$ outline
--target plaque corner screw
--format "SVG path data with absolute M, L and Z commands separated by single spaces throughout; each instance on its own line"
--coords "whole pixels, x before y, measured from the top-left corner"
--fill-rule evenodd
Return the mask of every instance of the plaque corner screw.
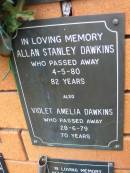
M 119 23 L 119 19 L 115 18 L 114 18 L 112 22 L 114 25 L 118 25 Z
M 115 145 L 115 148 L 119 148 L 120 146 L 119 145 Z
M 36 145 L 38 141 L 36 140 L 34 140 L 34 142 Z

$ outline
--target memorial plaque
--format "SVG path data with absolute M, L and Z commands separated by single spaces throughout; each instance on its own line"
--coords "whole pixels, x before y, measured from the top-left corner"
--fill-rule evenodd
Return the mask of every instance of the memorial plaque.
M 67 173 L 67 172 L 71 173 L 113 173 L 114 169 L 113 163 L 109 162 L 111 163 L 101 162 L 95 162 L 79 161 L 65 160 L 49 159 L 47 162 L 47 171 L 45 172 L 50 173 L 64 173 L 62 172 Z
M 23 27 L 18 30 L 13 39 L 13 63 L 15 68 L 14 70 L 17 82 L 25 115 L 31 136 L 33 144 L 39 145 L 71 147 L 109 149 L 122 149 L 123 109 L 123 72 L 124 50 L 124 14 L 111 14 L 109 15 L 105 15 L 63 18 L 45 20 L 33 21 L 29 23 L 25 23 Z
M 0 173 L 8 173 L 7 168 L 3 159 L 3 157 L 1 153 L 0 156 Z

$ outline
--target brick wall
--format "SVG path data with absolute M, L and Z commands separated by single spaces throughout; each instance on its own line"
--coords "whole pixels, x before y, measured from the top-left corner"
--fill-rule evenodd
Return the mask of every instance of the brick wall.
M 115 162 L 116 173 L 130 173 L 130 0 L 72 0 L 72 12 L 73 16 L 96 14 L 110 13 L 115 12 L 121 12 L 125 13 L 126 17 L 126 28 L 125 33 L 127 36 L 125 42 L 125 89 L 124 93 L 125 99 L 125 110 L 124 119 L 125 117 L 124 126 L 124 136 L 123 140 L 124 144 L 124 148 L 123 151 L 105 151 L 81 149 L 73 149 L 49 147 L 45 147 L 33 146 L 30 139 L 29 134 L 21 106 L 18 94 L 16 90 L 16 86 L 14 80 L 13 75 L 10 73 L 5 80 L 1 81 L 4 73 L 8 71 L 8 58 L 4 57 L 0 57 L 0 152 L 2 152 L 5 158 L 6 163 L 10 173 L 37 173 L 37 162 L 38 158 L 42 155 L 47 155 L 53 158 L 88 160 L 111 161 Z M 35 5 L 29 6 L 28 8 L 34 11 L 36 19 L 51 18 L 59 17 L 62 15 L 61 11 L 61 7 L 59 2 L 55 3 Z

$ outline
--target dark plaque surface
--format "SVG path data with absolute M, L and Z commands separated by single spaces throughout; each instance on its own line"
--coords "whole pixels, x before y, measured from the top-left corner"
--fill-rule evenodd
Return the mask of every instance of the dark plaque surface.
M 71 161 L 65 160 L 59 160 L 53 159 L 49 159 L 47 163 L 47 173 L 69 173 L 67 172 L 72 173 L 113 173 L 113 163 L 97 162 L 92 162 L 88 161 L 90 162 L 84 161 L 75 161 L 69 160 Z
M 18 85 L 25 116 L 27 121 L 33 144 L 40 145 L 56 146 L 105 149 L 122 149 L 123 107 L 123 79 L 124 39 L 124 18 L 123 14 L 112 14 L 110 15 L 89 16 L 79 17 L 74 17 L 46 20 L 34 21 L 26 24 L 18 30 L 13 40 L 13 59 L 15 70 L 15 74 Z
M 0 153 L 0 173 L 8 173 L 7 168 L 4 161 L 3 157 Z

